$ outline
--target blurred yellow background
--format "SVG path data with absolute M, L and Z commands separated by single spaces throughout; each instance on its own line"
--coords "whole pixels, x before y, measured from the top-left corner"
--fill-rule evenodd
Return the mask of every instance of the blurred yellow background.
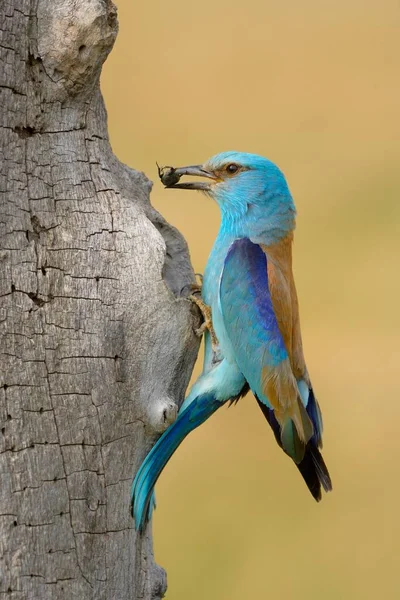
M 400 227 L 400 6 L 398 0 L 284 0 L 280 2 L 249 0 L 243 4 L 225 0 L 137 2 L 118 0 L 120 31 L 115 47 L 104 68 L 102 86 L 108 110 L 111 141 L 118 158 L 153 178 L 152 203 L 187 237 L 195 270 L 202 273 L 219 223 L 218 209 L 210 199 L 192 192 L 164 190 L 157 178 L 155 163 L 179 165 L 199 163 L 217 152 L 231 149 L 259 153 L 278 163 L 287 177 L 298 208 L 298 226 L 295 241 L 295 275 L 299 292 L 306 359 L 325 420 L 324 454 L 335 488 L 317 506 L 290 460 L 281 451 L 253 398 L 249 395 L 234 408 L 223 408 L 185 441 L 166 468 L 158 484 L 154 534 L 156 561 L 168 570 L 168 600 L 240 600 L 255 598 L 347 600 L 400 599 L 400 388 L 399 249 Z

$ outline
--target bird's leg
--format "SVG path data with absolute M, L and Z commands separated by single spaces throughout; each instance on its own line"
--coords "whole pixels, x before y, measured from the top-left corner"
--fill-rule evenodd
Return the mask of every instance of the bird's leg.
M 218 340 L 215 333 L 212 323 L 212 315 L 210 306 L 204 303 L 202 299 L 192 294 L 188 297 L 193 303 L 197 305 L 201 312 L 204 320 L 202 324 L 199 328 L 195 330 L 196 335 L 200 337 L 202 336 L 206 329 L 208 329 L 211 337 L 212 346 L 214 353 L 217 349 L 218 345 Z
M 196 304 L 202 314 L 203 318 L 203 323 L 199 328 L 195 330 L 196 335 L 200 337 L 202 336 L 206 329 L 208 329 L 210 334 L 212 344 L 212 348 L 215 353 L 218 345 L 218 340 L 214 331 L 212 323 L 212 316 L 211 307 L 204 303 L 204 301 L 197 294 L 201 293 L 201 286 L 197 284 L 193 284 L 192 289 L 193 293 L 187 298 L 190 300 L 195 304 Z

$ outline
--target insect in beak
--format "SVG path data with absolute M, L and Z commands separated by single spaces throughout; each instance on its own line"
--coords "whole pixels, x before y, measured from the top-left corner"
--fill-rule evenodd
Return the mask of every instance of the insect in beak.
M 206 191 L 211 189 L 211 183 L 202 181 L 185 182 L 178 183 L 183 175 L 205 177 L 207 178 L 217 180 L 214 174 L 208 171 L 201 165 L 174 168 L 169 166 L 161 167 L 156 163 L 158 168 L 158 174 L 162 183 L 167 188 L 192 189 Z

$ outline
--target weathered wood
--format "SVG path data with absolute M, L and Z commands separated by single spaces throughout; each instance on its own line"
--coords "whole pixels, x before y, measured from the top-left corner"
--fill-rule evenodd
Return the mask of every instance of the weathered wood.
M 145 176 L 120 163 L 112 153 L 107 136 L 106 115 L 99 89 L 100 68 L 111 49 L 117 33 L 116 9 L 110 0 L 2 0 L 0 7 L 0 195 L 1 199 L 0 238 L 0 592 L 13 599 L 146 600 L 161 597 L 166 587 L 164 571 L 154 564 L 150 531 L 142 539 L 136 535 L 129 511 L 131 477 L 157 436 L 175 417 L 178 404 L 182 401 L 198 349 L 190 302 L 184 298 L 194 277 L 184 239 L 149 204 L 150 183 Z

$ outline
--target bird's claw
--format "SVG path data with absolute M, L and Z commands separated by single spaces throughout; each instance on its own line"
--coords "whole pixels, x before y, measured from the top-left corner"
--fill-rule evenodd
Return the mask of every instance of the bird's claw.
M 193 292 L 188 298 L 190 300 L 197 306 L 202 314 L 203 318 L 203 322 L 201 326 L 194 330 L 196 335 L 200 338 L 204 333 L 207 328 L 211 338 L 213 352 L 217 352 L 218 340 L 215 333 L 212 322 L 212 315 L 210 306 L 204 303 L 204 301 L 195 294 L 201 292 L 201 289 L 197 284 L 192 284 Z
M 202 277 L 200 274 L 196 274 L 196 276 L 198 276 L 201 282 L 201 283 L 194 283 L 190 284 L 189 288 L 191 292 L 191 295 L 200 294 L 201 296 L 202 289 Z M 199 305 L 199 307 L 201 311 L 201 307 Z M 204 306 L 207 306 L 204 304 L 203 302 Z
M 204 333 L 209 326 L 209 325 L 205 320 L 199 328 L 195 328 L 194 331 L 197 337 L 201 338 Z
M 199 273 L 195 273 L 195 277 L 199 278 L 200 284 L 194 284 L 192 285 L 196 285 L 201 288 L 203 284 L 203 278 L 204 280 L 203 274 Z

